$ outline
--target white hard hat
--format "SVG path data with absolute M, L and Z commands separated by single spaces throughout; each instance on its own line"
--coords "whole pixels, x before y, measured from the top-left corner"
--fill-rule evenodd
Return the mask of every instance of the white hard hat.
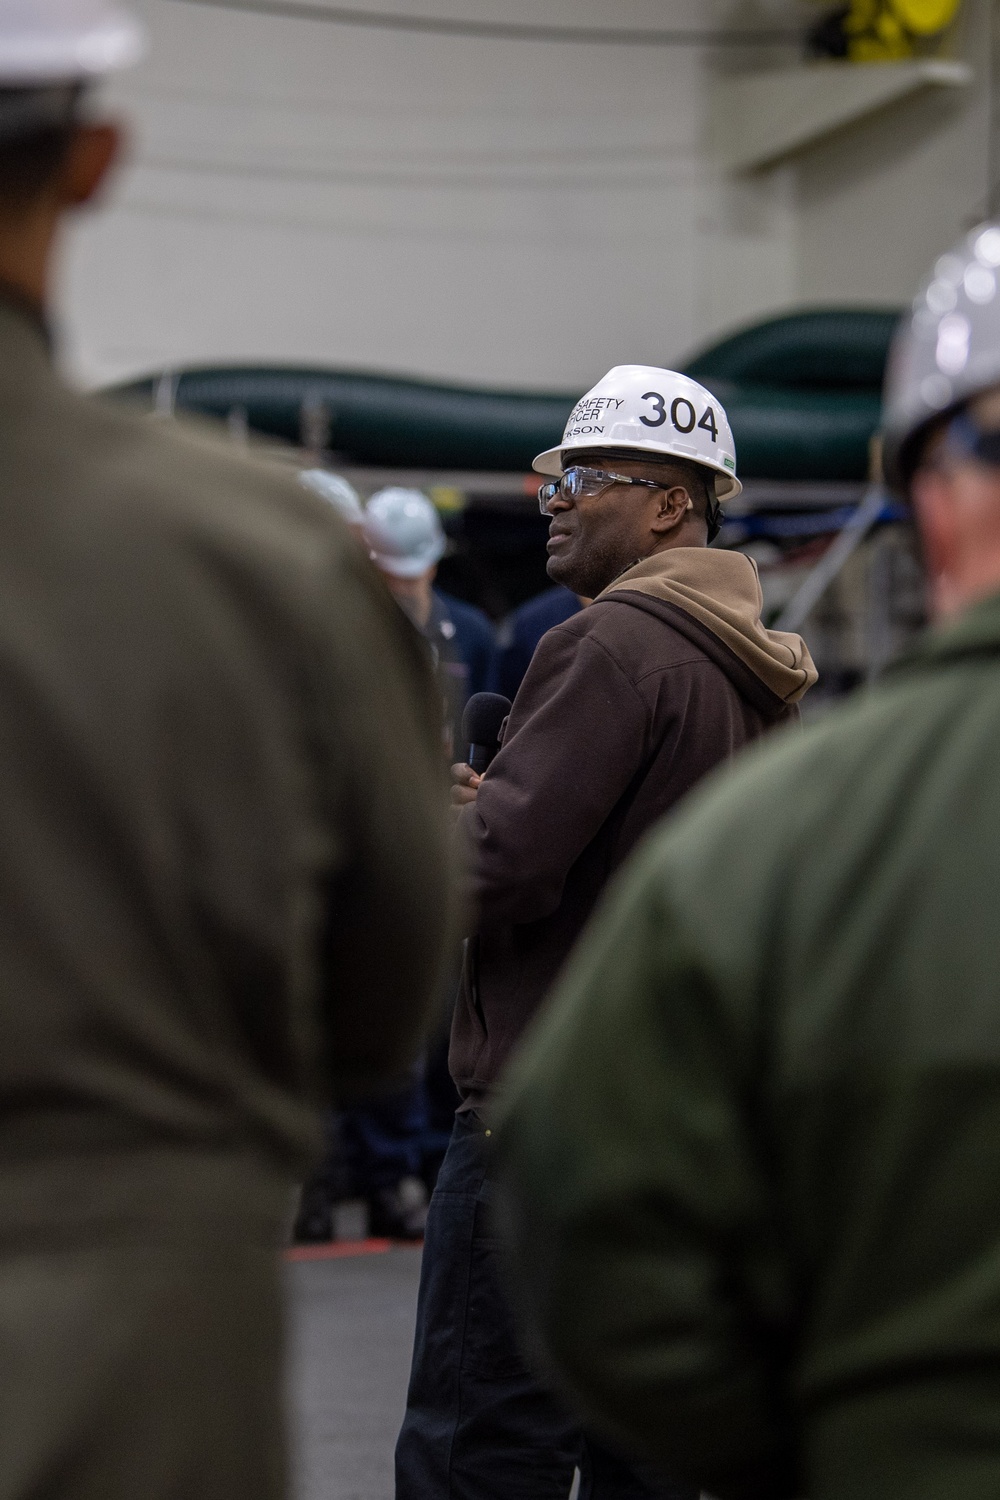
M 364 532 L 374 561 L 380 570 L 401 578 L 416 578 L 440 561 L 446 549 L 446 538 L 436 509 L 424 493 L 413 489 L 389 487 L 371 496 L 364 513 Z
M 359 526 L 364 524 L 364 515 L 358 493 L 345 478 L 322 469 L 315 468 L 299 472 L 300 483 L 331 504 L 347 524 Z
M 972 397 L 1000 383 L 1000 223 L 982 223 L 966 235 L 951 251 L 940 257 L 895 337 L 888 362 L 883 413 L 884 434 L 883 465 L 890 484 L 904 488 L 922 430 L 934 420 Z
M 635 450 L 637 454 L 676 457 L 692 461 L 715 471 L 716 497 L 721 501 L 733 498 L 743 489 L 736 475 L 735 444 L 726 414 L 718 399 L 696 381 L 675 371 L 641 365 L 615 366 L 573 409 L 560 445 L 535 457 L 532 468 L 541 473 L 558 477 L 580 450 Z
M 0 88 L 31 89 L 53 84 L 81 82 L 136 62 L 145 50 L 145 34 L 137 19 L 108 0 L 0 0 Z M 3 114 L 0 110 L 0 133 L 4 133 Z

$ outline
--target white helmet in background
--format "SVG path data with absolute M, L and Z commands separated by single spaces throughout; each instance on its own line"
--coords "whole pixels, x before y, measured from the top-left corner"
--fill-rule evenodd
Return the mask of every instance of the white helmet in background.
M 364 514 L 358 493 L 345 478 L 322 469 L 314 468 L 300 472 L 299 479 L 301 484 L 331 504 L 348 525 L 362 527 L 364 523 Z
M 726 414 L 719 400 L 695 380 L 674 371 L 642 365 L 624 365 L 613 368 L 573 409 L 560 445 L 537 456 L 532 467 L 540 473 L 557 477 L 573 461 L 573 454 L 583 450 L 634 450 L 638 455 L 681 458 L 714 470 L 717 500 L 733 499 L 743 489 L 737 478 L 735 444 Z
M 938 260 L 930 277 L 914 301 L 912 313 L 901 321 L 890 350 L 883 405 L 883 465 L 887 481 L 900 491 L 906 488 L 923 432 L 932 423 L 974 396 L 1000 384 L 1000 223 L 981 223 Z
M 439 516 L 431 501 L 421 491 L 391 486 L 372 495 L 364 511 L 364 534 L 376 566 L 382 571 L 400 578 L 416 578 L 435 565 L 445 553 L 447 542 Z
M 136 62 L 145 51 L 145 32 L 135 17 L 108 0 L 0 0 L 0 139 L 8 139 L 40 129 L 68 124 L 72 119 L 79 85 Z

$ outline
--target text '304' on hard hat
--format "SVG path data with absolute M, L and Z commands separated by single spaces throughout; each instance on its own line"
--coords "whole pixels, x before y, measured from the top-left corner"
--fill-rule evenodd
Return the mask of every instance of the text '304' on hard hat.
M 931 423 L 1000 382 L 1000 222 L 985 222 L 977 226 L 940 258 L 895 335 L 888 362 L 883 413 L 883 465 L 888 482 L 904 492 L 924 434 Z
M 647 457 L 679 458 L 702 465 L 714 472 L 717 500 L 735 498 L 743 489 L 736 475 L 736 447 L 725 411 L 716 397 L 696 381 L 677 372 L 644 365 L 615 366 L 572 410 L 561 444 L 536 456 L 532 468 L 541 473 L 558 477 L 573 460 L 573 454 L 585 450 L 632 450 Z
M 105 0 L 0 0 L 0 140 L 69 121 L 80 86 L 106 73 L 134 64 L 145 51 L 145 32 L 135 17 Z

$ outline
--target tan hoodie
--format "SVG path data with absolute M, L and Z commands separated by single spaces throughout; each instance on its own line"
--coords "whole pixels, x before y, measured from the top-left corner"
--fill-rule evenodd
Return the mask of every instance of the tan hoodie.
M 620 589 L 646 594 L 678 607 L 711 631 L 785 703 L 796 703 L 816 681 L 818 675 L 805 641 L 797 634 L 768 630 L 761 621 L 762 595 L 756 564 L 743 553 L 718 549 L 692 547 L 667 549 L 633 565 L 598 596 L 603 600 Z

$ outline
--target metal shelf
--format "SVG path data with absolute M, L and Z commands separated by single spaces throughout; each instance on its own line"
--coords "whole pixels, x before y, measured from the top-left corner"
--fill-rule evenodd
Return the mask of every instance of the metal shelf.
M 736 173 L 770 166 L 813 145 L 832 132 L 900 100 L 928 88 L 964 88 L 972 82 L 973 72 L 965 63 L 937 58 L 901 62 L 856 64 L 831 62 L 745 75 L 728 76 L 715 81 L 710 98 L 710 134 L 713 153 L 722 168 Z

